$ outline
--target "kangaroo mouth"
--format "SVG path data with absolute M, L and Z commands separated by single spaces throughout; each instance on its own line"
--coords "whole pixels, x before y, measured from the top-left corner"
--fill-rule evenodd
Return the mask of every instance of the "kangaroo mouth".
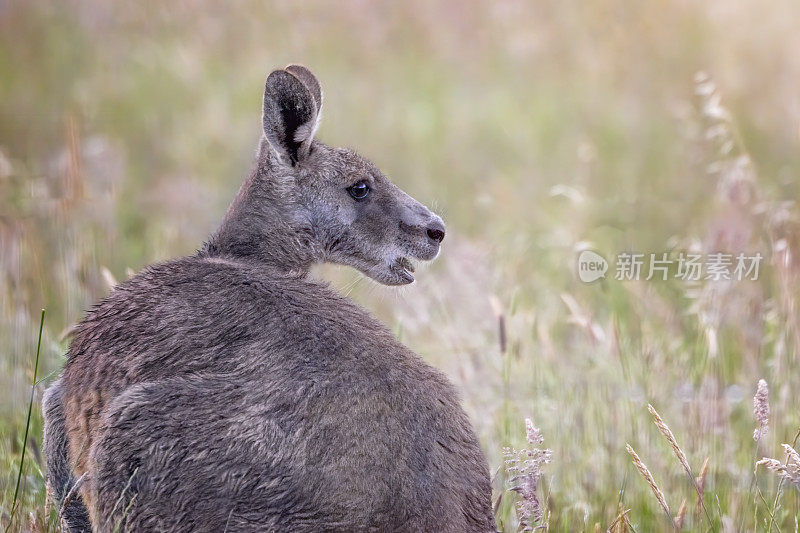
M 407 257 L 399 257 L 389 267 L 392 272 L 397 275 L 401 283 L 404 284 L 412 283 L 415 279 L 412 273 L 416 270 L 411 260 Z

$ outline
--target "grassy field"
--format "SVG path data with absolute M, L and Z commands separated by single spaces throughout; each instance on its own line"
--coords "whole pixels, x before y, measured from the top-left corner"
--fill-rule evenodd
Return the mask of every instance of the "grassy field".
M 309 65 L 323 82 L 326 103 L 319 138 L 327 143 L 357 147 L 414 197 L 440 211 L 449 227 L 442 255 L 411 288 L 382 288 L 347 269 L 326 267 L 317 272 L 393 327 L 404 342 L 449 375 L 460 389 L 492 467 L 499 525 L 506 532 L 521 527 L 502 449 L 525 447 L 525 418 L 531 418 L 551 453 L 536 493 L 543 509 L 541 524 L 553 531 L 670 531 L 684 501 L 683 531 L 798 531 L 800 490 L 755 462 L 763 457 L 786 458 L 781 443 L 792 444 L 800 427 L 800 183 L 800 5 L 795 0 L 687 2 L 586 1 L 277 3 L 42 1 L 0 1 L 0 525 L 12 531 L 57 531 L 55 516 L 45 511 L 40 404 L 42 389 L 63 364 L 68 328 L 116 282 L 151 262 L 193 252 L 218 222 L 252 161 L 260 126 L 261 91 L 268 71 L 294 61 Z M 763 254 L 758 281 L 679 280 L 674 265 L 667 279 L 616 280 L 614 260 L 623 251 L 678 258 L 681 252 Z M 576 275 L 577 253 L 590 248 L 612 262 L 605 279 L 583 284 Z M 769 431 L 756 441 L 753 399 L 760 378 L 769 385 Z M 24 439 L 42 307 L 46 311 L 28 440 Z M 651 403 L 684 452 L 689 476 L 648 410 Z M 645 463 L 669 510 L 666 514 L 625 444 Z M 16 508 L 12 510 L 22 450 L 26 451 Z

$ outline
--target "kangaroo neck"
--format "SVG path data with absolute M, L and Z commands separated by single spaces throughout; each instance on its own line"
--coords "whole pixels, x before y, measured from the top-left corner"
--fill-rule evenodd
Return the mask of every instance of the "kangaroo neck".
M 199 256 L 214 257 L 224 257 L 240 261 L 265 265 L 279 271 L 295 274 L 305 274 L 317 260 L 310 228 L 305 227 L 287 204 L 287 198 L 290 193 L 284 185 L 286 177 L 280 175 L 280 163 L 263 138 L 256 164 L 229 207 L 219 228 L 206 242 L 199 252 Z

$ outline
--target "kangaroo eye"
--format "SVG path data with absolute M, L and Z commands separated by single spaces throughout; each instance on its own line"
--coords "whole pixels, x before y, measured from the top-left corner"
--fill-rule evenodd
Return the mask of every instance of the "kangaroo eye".
M 348 193 L 356 200 L 362 200 L 367 197 L 370 191 L 369 185 L 364 181 L 360 181 L 347 188 Z

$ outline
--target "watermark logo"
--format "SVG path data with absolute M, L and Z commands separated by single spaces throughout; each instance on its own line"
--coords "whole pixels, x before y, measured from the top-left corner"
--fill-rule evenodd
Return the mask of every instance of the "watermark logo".
M 605 275 L 608 270 L 609 265 L 605 258 L 593 251 L 589 250 L 584 250 L 579 254 L 577 267 L 578 277 L 582 282 L 589 283 L 601 278 L 605 278 Z
M 761 253 L 747 254 L 743 253 L 733 254 L 719 252 L 704 254 L 682 252 L 676 255 L 665 252 L 659 253 L 642 253 L 622 252 L 615 257 L 614 279 L 618 281 L 659 280 L 665 281 L 671 279 L 694 282 L 703 281 L 731 281 L 758 280 L 763 257 Z M 609 263 L 598 253 L 585 249 L 578 256 L 578 275 L 581 281 L 588 283 L 604 277 L 609 268 Z

